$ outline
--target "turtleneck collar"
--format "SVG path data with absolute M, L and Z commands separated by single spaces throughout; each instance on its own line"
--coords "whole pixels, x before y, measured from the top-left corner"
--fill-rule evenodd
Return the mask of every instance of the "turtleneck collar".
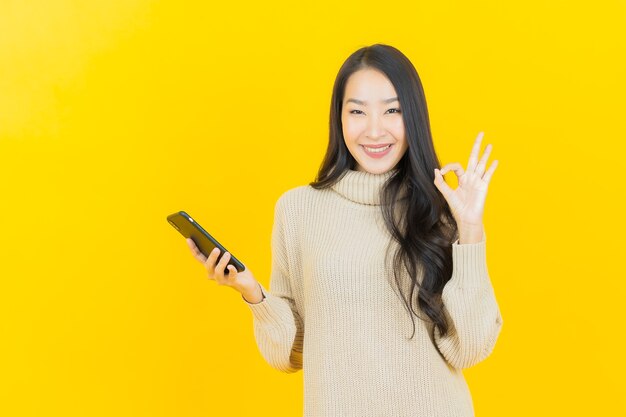
M 345 170 L 343 175 L 336 183 L 331 186 L 332 189 L 344 197 L 354 202 L 365 205 L 380 205 L 380 193 L 385 182 L 396 172 L 398 168 L 394 168 L 382 174 L 375 174 L 363 171 L 357 171 L 350 169 Z

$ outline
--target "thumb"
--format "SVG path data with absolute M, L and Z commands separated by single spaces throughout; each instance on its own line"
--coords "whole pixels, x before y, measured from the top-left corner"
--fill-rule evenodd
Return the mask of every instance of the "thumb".
M 443 195 L 446 200 L 448 200 L 450 196 L 453 191 L 451 187 L 446 183 L 439 169 L 434 170 L 435 174 L 434 183 L 435 185 Z

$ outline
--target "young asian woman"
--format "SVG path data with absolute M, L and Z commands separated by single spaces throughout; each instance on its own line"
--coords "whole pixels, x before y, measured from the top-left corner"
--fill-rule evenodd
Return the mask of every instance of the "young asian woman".
M 486 265 L 486 238 L 483 221 L 488 185 L 497 166 L 497 160 L 486 166 L 492 147 L 489 143 L 481 156 L 482 131 L 474 140 L 466 167 L 455 161 L 441 167 L 434 149 L 424 91 L 416 69 L 407 57 L 393 46 L 377 44 L 355 50 L 345 61 L 337 74 L 331 95 L 329 144 L 315 181 L 283 192 L 275 206 L 272 234 L 272 266 L 269 291 L 247 270 L 238 273 L 231 265 L 225 274 L 228 252 L 217 262 L 217 250 L 205 258 L 189 240 L 190 249 L 196 258 L 206 266 L 210 279 L 239 291 L 252 312 L 255 338 L 261 354 L 272 367 L 285 372 L 304 371 L 304 417 L 360 416 L 474 416 L 472 397 L 461 370 L 484 360 L 493 352 L 503 321 Z M 452 171 L 458 178 L 458 188 L 452 189 L 442 177 Z

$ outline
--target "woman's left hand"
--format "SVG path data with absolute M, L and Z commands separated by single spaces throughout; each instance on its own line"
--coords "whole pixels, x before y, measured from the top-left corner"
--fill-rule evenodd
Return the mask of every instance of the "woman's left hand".
M 459 228 L 464 227 L 482 227 L 484 207 L 489 182 L 499 162 L 494 160 L 488 170 L 485 171 L 487 161 L 492 148 L 491 144 L 487 145 L 482 156 L 478 161 L 481 141 L 485 132 L 480 132 L 475 140 L 465 172 L 459 163 L 450 163 L 443 166 L 441 170 L 435 169 L 434 183 L 448 203 Z M 458 187 L 454 190 L 445 182 L 443 175 L 451 170 L 458 176 Z

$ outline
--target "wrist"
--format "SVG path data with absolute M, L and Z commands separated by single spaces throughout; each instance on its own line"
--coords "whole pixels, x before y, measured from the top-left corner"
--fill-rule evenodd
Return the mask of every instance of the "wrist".
M 243 289 L 239 292 L 243 295 L 242 296 L 245 301 L 251 304 L 255 304 L 260 302 L 264 300 L 265 296 L 262 291 L 260 283 L 256 282 L 252 287 Z
M 484 236 L 484 227 L 482 223 L 478 224 L 472 224 L 462 223 L 458 225 L 459 239 L 459 244 L 468 244 L 477 243 L 482 241 Z

